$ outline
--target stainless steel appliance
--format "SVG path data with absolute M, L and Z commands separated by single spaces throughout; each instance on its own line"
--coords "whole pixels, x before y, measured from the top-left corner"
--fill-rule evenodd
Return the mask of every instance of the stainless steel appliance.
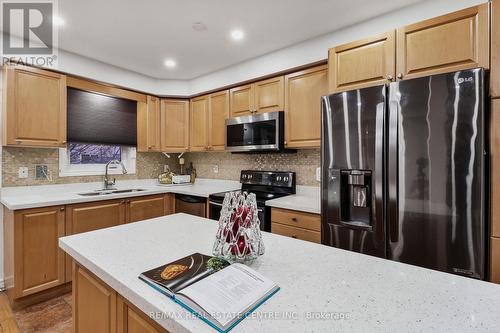
M 242 186 L 240 191 L 244 191 L 254 193 L 256 197 L 261 230 L 271 232 L 271 215 L 270 208 L 265 205 L 265 201 L 296 193 L 295 172 L 266 171 L 242 170 L 240 176 L 240 182 Z M 209 218 L 219 221 L 222 204 L 226 193 L 235 191 L 229 191 L 209 195 Z
M 262 114 L 252 115 L 226 119 L 226 133 L 225 150 L 234 152 L 269 151 L 279 151 L 284 149 L 284 127 L 283 122 L 284 116 L 284 112 L 280 111 L 278 112 L 271 112 Z
M 175 213 L 185 213 L 193 215 L 202 217 L 206 217 L 206 198 L 189 195 L 175 194 Z
M 344 92 L 322 97 L 322 182 L 321 186 L 322 240 L 324 244 L 442 271 L 481 279 L 485 278 L 487 214 L 486 176 L 487 156 L 485 140 L 485 85 L 483 68 L 390 83 L 389 85 Z

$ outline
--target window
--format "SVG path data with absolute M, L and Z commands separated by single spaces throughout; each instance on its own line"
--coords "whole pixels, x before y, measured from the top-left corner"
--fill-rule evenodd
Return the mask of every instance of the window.
M 59 148 L 59 176 L 63 177 L 66 176 L 105 175 L 105 165 L 112 160 L 118 160 L 123 162 L 128 173 L 136 173 L 136 148 L 132 147 L 115 145 L 102 145 L 92 144 L 70 143 L 67 148 Z M 109 165 L 108 174 L 122 174 L 122 167 L 119 165 Z

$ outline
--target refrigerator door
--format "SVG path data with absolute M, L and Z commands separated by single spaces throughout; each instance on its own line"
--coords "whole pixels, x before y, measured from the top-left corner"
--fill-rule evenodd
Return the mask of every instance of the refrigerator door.
M 322 98 L 322 181 L 321 185 L 322 229 L 322 243 L 328 245 L 385 258 L 386 248 L 384 216 L 384 124 L 386 109 L 386 86 L 379 86 L 326 96 Z
M 388 255 L 389 259 L 447 272 L 484 279 L 486 226 L 485 219 L 485 160 L 483 112 L 484 106 L 484 70 L 474 69 L 392 83 L 389 89 L 388 154 L 388 200 L 387 205 L 388 227 Z

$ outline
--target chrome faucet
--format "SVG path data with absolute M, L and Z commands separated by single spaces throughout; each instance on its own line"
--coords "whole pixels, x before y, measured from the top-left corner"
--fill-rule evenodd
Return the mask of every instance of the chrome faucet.
M 113 178 L 113 181 L 109 181 L 108 178 L 108 168 L 110 164 L 114 164 L 115 165 L 120 164 L 122 168 L 122 172 L 123 174 L 127 174 L 127 171 L 124 165 L 121 161 L 115 160 L 110 160 L 106 165 L 105 169 L 104 184 L 104 189 L 107 190 L 115 189 L 114 184 L 115 186 L 116 180 L 117 179 Z

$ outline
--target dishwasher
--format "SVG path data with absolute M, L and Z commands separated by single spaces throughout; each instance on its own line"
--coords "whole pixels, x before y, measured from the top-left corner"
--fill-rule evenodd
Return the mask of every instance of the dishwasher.
M 184 213 L 202 217 L 206 217 L 206 210 L 207 198 L 189 195 L 175 194 L 175 213 Z

